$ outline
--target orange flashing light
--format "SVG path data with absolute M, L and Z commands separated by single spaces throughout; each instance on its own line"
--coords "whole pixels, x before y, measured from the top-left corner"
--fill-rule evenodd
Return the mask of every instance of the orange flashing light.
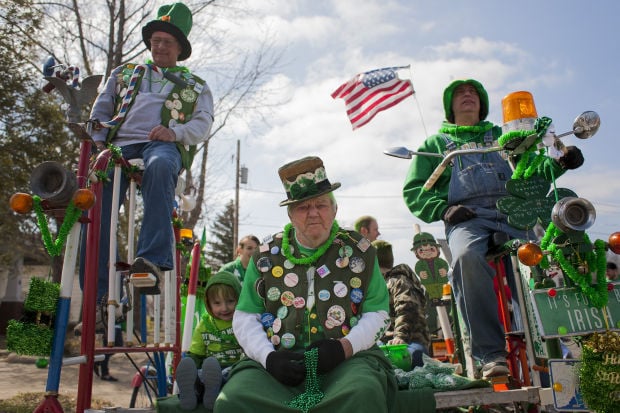
M 520 246 L 517 251 L 517 255 L 521 263 L 522 263 L 528 266 L 534 266 L 538 265 L 541 261 L 543 257 L 543 253 L 540 247 L 536 244 L 530 242 Z
M 22 214 L 26 214 L 30 212 L 33 207 L 33 199 L 31 195 L 26 193 L 16 193 L 11 196 L 10 201 L 9 200 L 10 207 L 14 212 Z

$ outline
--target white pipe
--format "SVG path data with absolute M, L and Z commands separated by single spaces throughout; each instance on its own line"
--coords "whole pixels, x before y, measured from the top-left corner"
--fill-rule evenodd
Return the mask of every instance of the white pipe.
M 115 342 L 115 320 L 116 306 L 119 302 L 117 284 L 116 280 L 117 274 L 115 263 L 117 254 L 117 239 L 118 213 L 119 215 L 118 207 L 120 195 L 120 191 L 121 169 L 120 164 L 116 163 L 114 168 L 113 189 L 111 214 L 109 231 L 110 231 L 108 274 L 108 296 L 107 311 L 108 315 L 107 326 L 107 342 L 109 346 Z

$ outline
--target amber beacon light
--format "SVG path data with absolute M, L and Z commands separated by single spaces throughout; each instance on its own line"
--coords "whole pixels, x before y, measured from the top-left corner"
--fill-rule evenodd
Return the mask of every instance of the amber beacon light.
M 535 122 L 538 117 L 532 94 L 526 91 L 518 91 L 506 95 L 502 100 L 503 122 L 502 129 L 504 133 L 517 130 L 533 130 Z

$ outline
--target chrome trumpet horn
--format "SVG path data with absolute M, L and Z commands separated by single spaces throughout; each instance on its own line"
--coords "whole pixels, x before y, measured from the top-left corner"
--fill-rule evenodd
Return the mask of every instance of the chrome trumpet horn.
M 584 231 L 592 226 L 596 218 L 596 212 L 592 204 L 587 200 L 583 198 L 571 197 L 566 197 L 559 200 L 553 207 L 551 218 L 556 227 L 565 233 L 571 231 Z

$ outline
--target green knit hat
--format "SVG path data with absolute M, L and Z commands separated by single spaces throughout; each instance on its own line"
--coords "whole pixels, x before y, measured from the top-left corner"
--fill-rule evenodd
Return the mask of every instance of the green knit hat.
M 431 233 L 421 232 L 415 235 L 413 239 L 413 246 L 410 250 L 414 251 L 418 248 L 424 245 L 429 245 L 439 246 L 439 245 Z
M 208 281 L 206 286 L 204 295 L 205 303 L 205 307 L 208 312 L 211 313 L 208 303 L 208 291 L 210 287 L 216 284 L 223 284 L 231 287 L 235 292 L 238 300 L 241 290 L 241 284 L 238 277 L 230 272 L 226 271 L 221 271 L 210 277 Z
M 238 277 L 230 272 L 226 271 L 221 271 L 209 278 L 205 290 L 208 290 L 212 285 L 217 284 L 223 284 L 231 286 L 235 291 L 239 295 L 241 291 L 241 285 Z
M 180 62 L 190 57 L 192 50 L 191 45 L 187 37 L 191 30 L 193 22 L 191 10 L 184 4 L 179 2 L 168 5 L 164 5 L 159 8 L 157 14 L 157 18 L 142 28 L 142 33 L 143 40 L 149 50 L 151 50 L 151 44 L 150 40 L 153 33 L 159 31 L 168 33 L 172 35 L 179 41 L 182 51 L 178 58 Z
M 468 84 L 474 87 L 478 94 L 480 101 L 480 121 L 485 120 L 488 114 L 489 108 L 489 102 L 488 95 L 481 83 L 473 79 L 468 79 L 464 80 L 457 80 L 452 82 L 444 91 L 443 98 L 443 102 L 446 120 L 454 124 L 454 114 L 452 108 L 452 103 L 454 90 L 459 86 L 464 84 Z

